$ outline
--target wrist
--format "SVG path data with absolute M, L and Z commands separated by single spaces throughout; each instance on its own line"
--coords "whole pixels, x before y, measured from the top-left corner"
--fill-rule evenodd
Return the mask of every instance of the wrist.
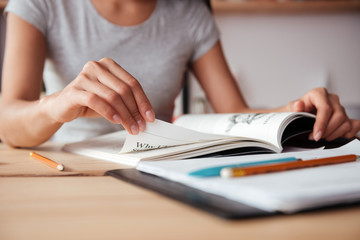
M 54 96 L 43 96 L 38 100 L 38 104 L 37 105 L 39 110 L 40 118 L 44 121 L 43 123 L 50 126 L 56 127 L 60 128 L 63 123 L 58 121 L 53 117 L 52 116 L 51 112 L 54 111 L 54 107 L 52 106 L 51 105 L 52 97 Z

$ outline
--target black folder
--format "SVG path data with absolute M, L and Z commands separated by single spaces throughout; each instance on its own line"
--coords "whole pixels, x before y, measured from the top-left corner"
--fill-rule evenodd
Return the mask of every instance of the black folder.
M 196 189 L 183 184 L 166 179 L 153 175 L 139 171 L 135 169 L 119 169 L 108 171 L 105 174 L 119 179 L 139 186 L 148 189 L 155 191 L 171 198 L 198 208 L 227 219 L 240 219 L 278 215 L 284 215 L 280 212 L 270 212 L 239 202 L 235 201 L 213 194 Z M 351 207 L 355 205 L 357 208 L 360 204 L 360 200 L 353 202 L 348 202 L 335 204 L 331 206 L 318 207 L 301 211 L 300 212 L 314 211 L 315 209 L 320 210 L 328 210 L 332 208 L 345 207 L 343 206 Z M 330 148 L 339 147 L 349 142 L 349 139 L 338 139 L 338 140 L 331 142 L 320 141 L 319 146 L 326 146 L 326 148 Z
M 135 169 L 120 169 L 108 171 L 105 174 L 122 180 L 139 186 L 144 188 L 153 190 L 166 196 L 185 203 L 214 214 L 221 217 L 231 219 L 262 217 L 277 214 L 273 212 L 268 212 L 239 202 L 233 201 L 223 197 L 186 186 L 186 185 L 172 181 L 149 174 L 141 172 Z

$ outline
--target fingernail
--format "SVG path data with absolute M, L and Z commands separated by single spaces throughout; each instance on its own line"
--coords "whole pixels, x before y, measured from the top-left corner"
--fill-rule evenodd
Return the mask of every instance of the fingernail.
M 137 121 L 139 128 L 140 131 L 144 131 L 146 128 L 146 123 L 145 125 L 144 121 L 140 120 Z
M 145 112 L 146 116 L 146 117 L 148 121 L 152 122 L 156 119 L 155 118 L 153 111 L 149 110 Z
M 113 120 L 117 123 L 120 123 L 121 122 L 121 118 L 118 114 L 114 114 L 113 116 Z
M 314 139 L 315 141 L 319 141 L 320 140 L 322 136 L 322 132 L 320 131 L 319 131 L 315 134 Z
M 131 132 L 134 136 L 135 135 L 139 133 L 139 130 L 137 126 L 136 125 L 132 125 L 131 128 Z

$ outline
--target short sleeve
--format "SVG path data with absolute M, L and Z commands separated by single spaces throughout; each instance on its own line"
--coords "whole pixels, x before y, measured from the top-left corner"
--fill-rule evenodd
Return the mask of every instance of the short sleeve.
M 7 5 L 4 12 L 5 12 L 5 17 L 8 12 L 11 12 L 15 14 L 31 24 L 35 27 L 41 32 L 45 35 L 46 35 L 47 29 L 47 24 L 48 22 L 46 0 L 10 0 Z
M 210 10 L 204 3 L 203 1 L 191 1 L 193 5 L 190 9 L 191 13 L 189 13 L 188 23 L 189 34 L 193 41 L 193 53 L 190 60 L 191 63 L 195 61 L 210 50 L 219 40 L 219 32 Z

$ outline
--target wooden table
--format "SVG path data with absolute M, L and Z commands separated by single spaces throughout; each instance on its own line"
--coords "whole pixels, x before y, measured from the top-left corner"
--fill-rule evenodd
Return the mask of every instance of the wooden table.
M 60 145 L 46 144 L 36 149 L 37 152 L 65 164 L 66 172 L 59 172 L 29 157 L 29 152 L 34 149 L 12 149 L 0 143 L 0 239 L 155 239 L 300 239 L 353 239 L 360 240 L 360 205 L 347 207 L 315 211 L 286 216 L 280 216 L 243 220 L 228 220 L 219 218 L 189 206 L 162 196 L 158 194 L 104 175 L 105 170 L 127 167 L 118 164 L 96 160 L 63 152 Z

